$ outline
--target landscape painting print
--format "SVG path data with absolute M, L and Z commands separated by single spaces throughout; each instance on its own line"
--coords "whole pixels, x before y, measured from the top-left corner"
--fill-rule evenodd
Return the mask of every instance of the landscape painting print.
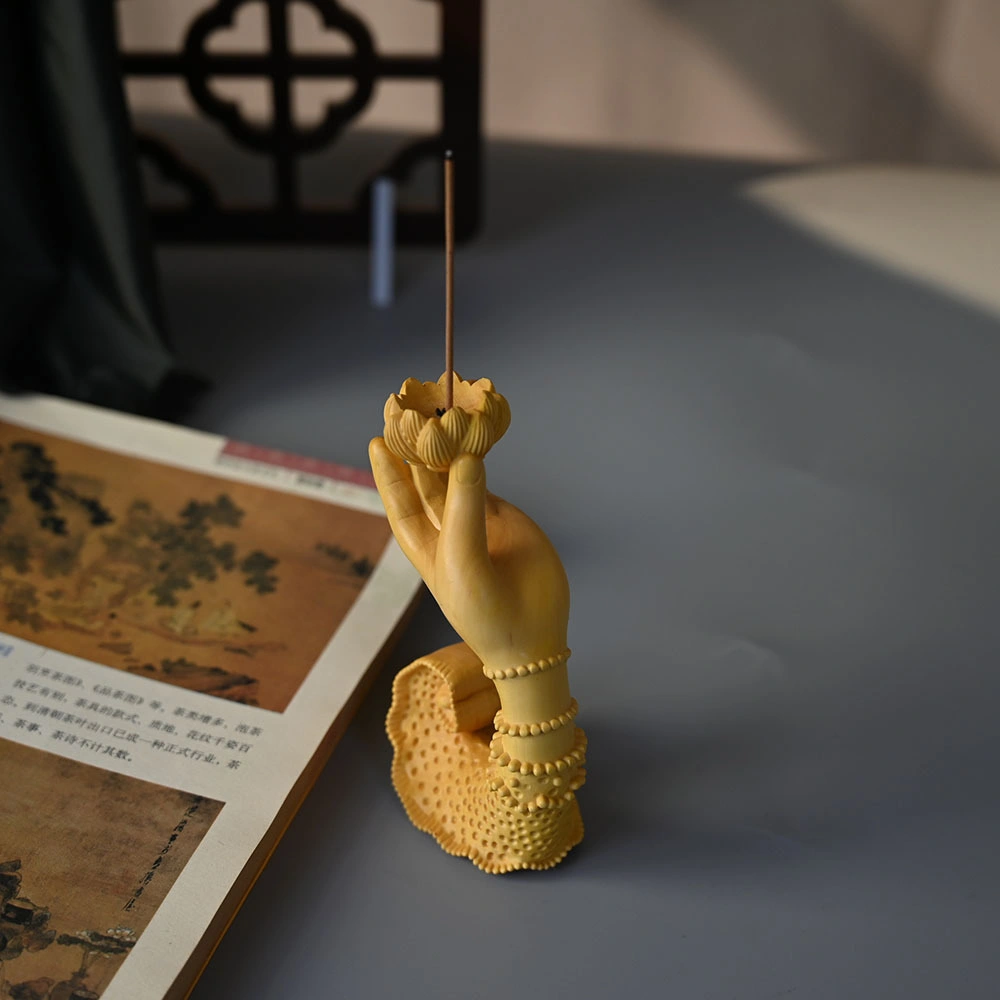
M 221 802 L 107 771 L 0 738 L 0 772 L 5 776 L 0 812 L 0 998 L 14 1000 L 96 1000 L 126 957 L 223 806 Z
M 274 711 L 283 711 L 364 586 L 390 536 L 385 518 L 289 493 L 156 463 L 0 422 L 0 629 L 51 648 L 138 675 Z

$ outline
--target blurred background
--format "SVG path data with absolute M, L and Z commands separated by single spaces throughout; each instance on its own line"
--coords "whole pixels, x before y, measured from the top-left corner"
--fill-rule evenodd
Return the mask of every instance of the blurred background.
M 484 5 L 484 130 L 488 137 L 784 161 L 867 160 L 983 166 L 995 163 L 1000 150 L 1000 109 L 992 98 L 1000 82 L 1000 65 L 995 57 L 1000 8 L 989 0 L 577 0 L 508 0 Z M 439 4 L 425 0 L 359 0 L 350 6 L 365 18 L 385 51 L 434 52 L 438 43 Z M 198 0 L 121 0 L 122 39 L 128 49 L 178 45 L 192 16 L 206 6 Z M 437 123 L 435 87 L 384 83 L 357 125 L 372 128 L 408 129 Z M 291 3 L 291 45 L 302 52 L 345 52 L 344 37 L 324 31 L 316 12 L 306 3 Z M 266 27 L 264 6 L 255 2 L 240 9 L 230 30 L 211 41 L 211 50 L 264 49 Z M 129 85 L 130 102 L 137 113 L 192 114 L 183 86 L 145 83 Z M 246 114 L 263 120 L 270 112 L 266 84 L 225 81 L 218 91 L 238 100 Z M 301 84 L 297 96 L 303 121 L 314 120 L 322 103 L 338 92 L 335 84 Z
M 733 180 L 799 168 L 886 165 L 912 173 L 863 183 L 862 201 L 827 212 L 825 200 L 794 186 L 768 202 L 773 210 L 923 274 L 949 267 L 947 253 L 928 264 L 900 217 L 887 229 L 866 208 L 880 183 L 895 198 L 940 209 L 933 228 L 955 224 L 959 186 L 928 200 L 913 187 L 917 170 L 990 171 L 1000 152 L 1000 109 L 992 98 L 1000 73 L 994 54 L 1000 8 L 987 0 L 574 0 L 475 2 L 455 0 L 362 0 L 347 6 L 323 0 L 123 0 L 82 5 L 69 0 L 41 0 L 1 11 L 0 130 L 7 138 L 0 160 L 1 251 L 7 264 L 0 292 L 0 359 L 5 383 L 165 416 L 183 413 L 206 385 L 197 354 L 179 360 L 170 344 L 171 313 L 186 327 L 196 320 L 170 291 L 173 256 L 154 258 L 153 246 L 365 247 L 371 239 L 371 186 L 378 177 L 394 181 L 399 293 L 412 289 L 413 246 L 440 246 L 443 227 L 441 157 L 447 145 L 456 152 L 456 220 L 458 239 L 500 236 L 516 219 L 597 205 L 589 176 L 597 169 L 605 198 L 624 191 L 632 171 L 705 165 L 682 173 L 687 184 L 722 175 Z M 975 254 L 951 275 L 968 292 Z M 357 269 L 354 291 L 363 294 L 369 276 Z M 990 213 L 991 199 L 959 213 Z M 336 260 L 351 268 L 360 259 L 342 253 Z M 164 302 L 157 269 L 168 283 Z

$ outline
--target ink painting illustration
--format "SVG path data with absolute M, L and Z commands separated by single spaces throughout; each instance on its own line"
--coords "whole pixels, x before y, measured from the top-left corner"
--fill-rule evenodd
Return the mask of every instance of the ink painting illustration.
M 390 536 L 384 518 L 305 497 L 147 461 L 0 422 L 0 630 L 48 647 L 138 675 L 274 711 L 283 711 L 364 586 Z
M 223 806 L 221 802 L 118 774 L 0 739 L 0 772 L 6 776 L 0 808 L 0 998 L 14 1000 L 96 1000 L 126 958 Z

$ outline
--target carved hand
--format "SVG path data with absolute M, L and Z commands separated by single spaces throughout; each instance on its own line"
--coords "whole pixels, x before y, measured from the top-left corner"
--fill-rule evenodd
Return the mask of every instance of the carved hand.
M 541 529 L 517 507 L 487 493 L 483 460 L 466 454 L 453 461 L 447 476 L 419 467 L 411 467 L 390 452 L 381 437 L 373 439 L 369 451 L 373 472 L 395 537 L 459 635 L 487 666 L 494 669 L 520 665 L 562 652 L 566 646 L 569 600 L 568 582 L 559 556 Z

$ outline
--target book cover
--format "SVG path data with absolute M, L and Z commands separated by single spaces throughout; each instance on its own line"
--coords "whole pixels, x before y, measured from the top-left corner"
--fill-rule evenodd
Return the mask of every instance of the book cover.
M 344 727 L 370 671 L 416 596 L 420 581 L 391 538 L 379 499 L 366 473 L 235 443 L 217 437 L 45 397 L 0 397 L 0 998 L 19 1000 L 135 1000 L 185 996 Z

